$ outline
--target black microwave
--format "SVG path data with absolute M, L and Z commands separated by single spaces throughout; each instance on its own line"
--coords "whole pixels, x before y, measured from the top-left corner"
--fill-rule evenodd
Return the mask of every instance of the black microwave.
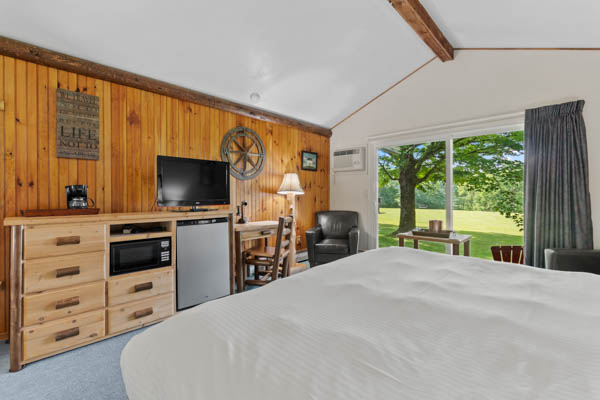
M 170 236 L 164 238 L 146 239 L 140 240 L 110 243 L 110 275 L 116 275 L 161 267 L 170 266 L 172 257 L 171 240 Z

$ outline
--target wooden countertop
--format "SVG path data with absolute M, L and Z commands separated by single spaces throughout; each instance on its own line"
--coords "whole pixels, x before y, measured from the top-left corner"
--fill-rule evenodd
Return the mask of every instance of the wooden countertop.
M 145 212 L 121 213 L 110 213 L 90 215 L 64 216 L 34 217 L 8 217 L 4 219 L 4 226 L 25 225 L 36 225 L 78 223 L 128 223 L 148 221 L 169 220 L 201 219 L 215 217 L 227 217 L 232 216 L 234 210 L 226 209 L 221 210 L 192 212 L 190 211 L 181 212 L 169 211 Z

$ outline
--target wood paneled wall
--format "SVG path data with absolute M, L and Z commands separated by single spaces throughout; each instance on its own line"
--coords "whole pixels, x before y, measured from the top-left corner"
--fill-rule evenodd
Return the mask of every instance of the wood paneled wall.
M 71 184 L 89 184 L 89 195 L 103 212 L 130 212 L 151 210 L 155 197 L 155 161 L 157 155 L 165 155 L 220 160 L 220 144 L 227 130 L 240 125 L 251 128 L 261 136 L 267 150 L 267 162 L 260 177 L 249 181 L 238 181 L 232 177 L 233 204 L 248 200 L 247 214 L 251 220 L 275 219 L 289 210 L 286 198 L 276 193 L 285 172 L 297 171 L 306 194 L 297 199 L 298 233 L 304 249 L 304 231 L 314 223 L 314 212 L 329 208 L 329 138 L 285 126 L 265 122 L 180 100 L 0 55 L 0 104 L 4 101 L 4 110 L 0 110 L 0 152 L 4 155 L 0 160 L 0 217 L 15 216 L 23 209 L 65 208 L 66 204 L 64 186 Z M 100 96 L 100 161 L 93 161 L 56 158 L 56 87 Z M 6 338 L 8 323 L 8 229 L 3 229 L 0 245 L 0 280 L 5 281 L 0 290 L 0 338 Z M 319 170 L 315 172 L 300 170 L 301 150 L 317 152 Z

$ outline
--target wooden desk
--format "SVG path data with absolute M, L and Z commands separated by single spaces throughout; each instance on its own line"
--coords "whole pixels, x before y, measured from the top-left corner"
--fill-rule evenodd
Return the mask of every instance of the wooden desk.
M 241 289 L 244 285 L 244 271 L 242 259 L 242 247 L 244 241 L 256 240 L 270 237 L 277 233 L 278 221 L 255 221 L 244 224 L 234 224 L 234 239 L 235 271 L 237 290 L 238 294 L 242 291 Z
M 400 247 L 403 247 L 405 239 L 413 240 L 415 250 L 419 248 L 419 241 L 426 241 L 443 243 L 448 244 L 452 244 L 452 255 L 459 255 L 460 251 L 460 244 L 462 243 L 464 247 L 464 256 L 470 256 L 470 241 L 473 237 L 470 235 L 454 233 L 448 238 L 433 237 L 427 236 L 415 235 L 411 232 L 406 232 L 397 234 Z

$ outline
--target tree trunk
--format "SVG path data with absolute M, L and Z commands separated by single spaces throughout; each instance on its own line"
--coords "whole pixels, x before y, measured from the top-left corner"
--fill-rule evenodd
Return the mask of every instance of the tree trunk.
M 392 234 L 394 235 L 398 233 L 410 231 L 416 227 L 415 197 L 416 183 L 416 179 L 399 179 L 400 191 L 400 219 L 397 231 Z

